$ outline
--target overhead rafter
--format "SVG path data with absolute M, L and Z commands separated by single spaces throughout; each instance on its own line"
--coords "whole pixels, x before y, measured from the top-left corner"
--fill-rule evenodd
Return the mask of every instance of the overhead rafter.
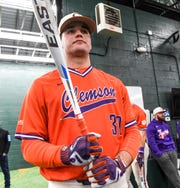
M 32 0 L 0 0 L 0 61 L 3 60 L 21 62 L 48 63 L 54 63 L 54 61 L 50 54 L 50 52 L 47 48 L 45 39 L 39 30 L 39 28 L 33 13 Z
M 180 21 L 180 0 L 167 0 L 169 1 L 161 0 L 110 0 L 113 2 L 128 6 L 133 7 L 133 1 L 137 9 L 139 9 L 156 14 L 161 16 L 170 18 L 176 20 Z
M 16 9 L 26 10 L 29 11 L 33 11 L 32 3 L 31 1 L 33 0 L 29 0 L 23 1 L 25 0 L 0 0 L 0 6 L 5 7 Z
M 0 39 L 17 40 L 19 40 L 31 42 L 36 42 L 45 43 L 45 40 L 42 34 L 40 33 L 31 32 L 19 30 L 10 29 L 4 28 L 0 28 Z

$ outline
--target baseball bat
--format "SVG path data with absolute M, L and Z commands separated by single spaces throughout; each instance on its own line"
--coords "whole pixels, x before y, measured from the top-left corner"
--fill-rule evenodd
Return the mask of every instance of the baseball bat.
M 65 59 L 65 55 L 63 50 L 62 47 L 61 41 L 53 12 L 52 7 L 50 0 L 32 0 L 34 11 L 35 16 L 40 29 L 44 36 L 46 40 L 46 43 L 55 62 L 58 71 L 63 83 L 71 104 L 80 129 L 82 135 L 84 135 L 88 134 L 88 131 L 85 120 L 82 113 L 78 103 L 77 100 L 72 83 L 70 76 Z
M 145 168 L 143 164 L 141 167 L 138 165 L 139 174 L 141 183 L 141 187 L 143 188 L 147 188 L 146 181 L 145 172 Z

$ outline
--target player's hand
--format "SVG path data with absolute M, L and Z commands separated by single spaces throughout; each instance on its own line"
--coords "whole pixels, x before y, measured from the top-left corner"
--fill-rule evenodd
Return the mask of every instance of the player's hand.
M 137 158 L 136 159 L 138 163 L 140 168 L 144 165 L 144 147 L 140 147 L 138 153 Z
M 7 156 L 7 154 L 5 153 L 3 153 L 2 156 Z
M 61 151 L 61 159 L 64 164 L 71 164 L 77 166 L 85 165 L 85 164 L 89 163 L 96 158 L 99 157 L 102 151 L 102 147 L 100 145 L 99 147 L 98 139 L 102 135 L 95 133 L 89 133 L 88 135 L 84 136 L 80 136 L 76 138 L 72 144 L 68 147 L 69 146 L 64 146 Z
M 124 173 L 126 169 L 126 165 L 122 162 L 120 158 L 114 160 L 107 156 L 103 156 L 96 159 L 89 164 L 88 169 L 86 173 L 87 176 L 92 188 L 97 187 L 102 187 L 108 184 L 110 184 L 116 182 Z

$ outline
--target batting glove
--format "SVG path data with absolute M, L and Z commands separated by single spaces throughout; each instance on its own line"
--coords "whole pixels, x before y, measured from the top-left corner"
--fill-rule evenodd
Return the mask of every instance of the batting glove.
M 140 168 L 144 165 L 144 147 L 140 147 L 138 153 L 137 158 L 136 159 L 138 163 Z
M 91 187 L 93 188 L 98 187 L 102 187 L 108 184 L 110 184 L 116 182 L 124 173 L 126 169 L 126 166 L 123 161 L 119 158 L 114 160 L 107 156 L 103 156 L 96 159 L 90 163 L 87 171 L 86 174 L 88 177 L 89 182 L 91 183 Z
M 73 143 L 68 147 L 69 146 L 64 146 L 61 151 L 61 160 L 64 164 L 68 165 L 71 164 L 77 166 L 85 165 L 86 164 L 90 162 L 96 158 L 99 157 L 102 151 L 102 147 L 100 145 L 99 147 L 98 139 L 102 135 L 95 133 L 89 133 L 89 134 L 85 136 L 81 136 L 77 137 Z

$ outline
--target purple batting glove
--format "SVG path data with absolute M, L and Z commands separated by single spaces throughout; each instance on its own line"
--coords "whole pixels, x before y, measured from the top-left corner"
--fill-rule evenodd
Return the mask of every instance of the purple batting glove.
M 77 137 L 73 143 L 68 147 L 69 146 L 64 146 L 61 151 L 61 160 L 65 165 L 71 164 L 75 166 L 79 166 L 84 165 L 89 163 L 96 158 L 99 157 L 102 151 L 102 147 L 100 145 L 99 147 L 98 139 L 102 135 L 95 133 L 89 133 L 89 134 L 85 136 L 81 136 Z
M 96 159 L 89 164 L 89 168 L 86 173 L 87 176 L 92 188 L 98 187 L 102 187 L 108 184 L 110 184 L 116 182 L 124 173 L 126 169 L 126 166 L 120 158 L 114 160 L 107 156 L 103 156 Z
M 137 158 L 136 159 L 138 163 L 140 168 L 144 165 L 144 147 L 140 147 L 138 153 Z

